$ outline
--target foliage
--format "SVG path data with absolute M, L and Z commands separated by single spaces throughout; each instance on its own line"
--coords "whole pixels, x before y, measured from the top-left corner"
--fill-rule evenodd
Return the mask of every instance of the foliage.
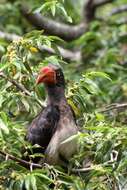
M 41 67 L 50 63 L 58 64 L 63 68 L 67 82 L 66 94 L 69 103 L 74 110 L 77 118 L 77 122 L 80 127 L 80 132 L 72 138 L 77 138 L 79 143 L 79 151 L 70 161 L 68 171 L 58 166 L 53 167 L 45 164 L 43 168 L 33 170 L 31 165 L 30 171 L 14 161 L 0 155 L 0 189 L 14 190 L 21 189 L 25 186 L 26 190 L 43 190 L 52 189 L 61 190 L 65 189 L 72 190 L 101 190 L 126 189 L 127 177 L 126 173 L 127 159 L 127 137 L 127 119 L 126 121 L 127 113 L 126 109 L 113 109 L 105 111 L 106 106 L 110 104 L 117 103 L 126 102 L 127 98 L 127 69 L 126 65 L 127 59 L 127 28 L 126 24 L 120 24 L 122 18 L 126 17 L 126 13 L 113 15 L 109 17 L 109 13 L 113 8 L 126 3 L 126 0 L 116 1 L 99 8 L 97 12 L 97 16 L 103 15 L 103 23 L 101 19 L 91 21 L 88 31 L 76 40 L 68 43 L 56 36 L 46 35 L 43 30 L 36 30 L 23 18 L 19 9 L 21 1 L 4 0 L 0 5 L 0 29 L 5 32 L 15 33 L 15 34 L 23 36 L 11 42 L 6 39 L 0 38 L 0 55 L 1 59 L 0 66 L 0 150 L 8 154 L 13 155 L 18 158 L 22 158 L 21 151 L 23 147 L 33 148 L 30 144 L 24 140 L 27 125 L 37 114 L 45 104 L 45 94 L 44 87 L 35 85 L 36 75 Z M 58 21 L 71 22 L 77 23 L 80 19 L 81 15 L 79 14 L 82 4 L 81 0 L 78 3 L 74 0 L 68 1 L 64 0 L 50 1 L 46 0 L 42 1 L 37 1 L 29 0 L 29 4 L 31 8 L 30 12 L 43 14 Z M 76 48 L 81 51 L 81 59 L 77 60 L 67 60 L 63 58 L 60 52 L 59 46 L 69 49 L 75 50 Z M 44 47 L 52 49 L 54 53 L 43 51 Z

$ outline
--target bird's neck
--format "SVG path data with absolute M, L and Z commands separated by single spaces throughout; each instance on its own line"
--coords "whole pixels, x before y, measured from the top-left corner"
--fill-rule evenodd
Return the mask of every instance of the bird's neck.
M 55 85 L 53 86 L 49 86 L 47 85 L 46 87 L 48 95 L 48 104 L 58 104 L 62 101 L 66 101 L 65 93 L 65 89 L 64 86 L 59 86 Z

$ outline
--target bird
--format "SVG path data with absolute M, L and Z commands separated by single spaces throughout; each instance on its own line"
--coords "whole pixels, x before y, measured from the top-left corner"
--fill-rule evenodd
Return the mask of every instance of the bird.
M 36 148 L 35 147 L 33 152 L 36 153 L 40 153 L 44 154 L 44 158 L 43 162 L 47 163 L 51 165 L 66 165 L 69 161 L 73 154 L 75 154 L 77 150 L 77 142 L 76 138 L 72 138 L 72 140 L 66 140 L 78 133 L 78 126 L 77 126 L 75 117 L 74 112 L 70 105 L 68 104 L 67 99 L 65 95 L 65 81 L 63 72 L 60 66 L 53 64 L 48 64 L 48 65 L 41 68 L 36 80 L 36 84 L 39 85 L 40 83 L 44 83 L 45 89 L 47 93 L 47 104 L 45 108 L 35 117 L 31 123 L 32 124 L 29 124 L 26 136 L 26 140 L 33 145 L 38 145 L 40 146 Z M 36 162 L 39 161 L 37 158 Z

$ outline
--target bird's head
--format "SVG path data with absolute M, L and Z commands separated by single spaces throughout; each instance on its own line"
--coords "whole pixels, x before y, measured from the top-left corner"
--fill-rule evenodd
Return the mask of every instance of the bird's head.
M 50 65 L 44 67 L 40 69 L 40 71 L 36 81 L 37 84 L 43 83 L 47 85 L 56 85 L 60 86 L 63 85 L 63 86 L 65 85 L 64 76 L 62 70 L 59 66 L 50 64 Z

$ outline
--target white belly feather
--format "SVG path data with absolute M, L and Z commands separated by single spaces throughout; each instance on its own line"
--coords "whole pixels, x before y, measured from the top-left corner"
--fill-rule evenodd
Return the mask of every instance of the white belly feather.
M 57 129 L 52 138 L 46 150 L 45 156 L 46 154 L 46 160 L 45 160 L 47 163 L 55 165 L 56 164 L 62 164 L 61 159 L 60 161 L 59 155 L 61 155 L 67 160 L 76 152 L 77 148 L 77 141 L 78 140 L 74 139 L 67 141 L 66 140 L 70 137 L 78 133 L 78 129 L 76 125 L 73 121 L 71 123 L 70 121 L 66 119 L 65 121 L 63 118 L 61 122 L 60 120 L 61 126 L 59 126 L 59 129 Z

